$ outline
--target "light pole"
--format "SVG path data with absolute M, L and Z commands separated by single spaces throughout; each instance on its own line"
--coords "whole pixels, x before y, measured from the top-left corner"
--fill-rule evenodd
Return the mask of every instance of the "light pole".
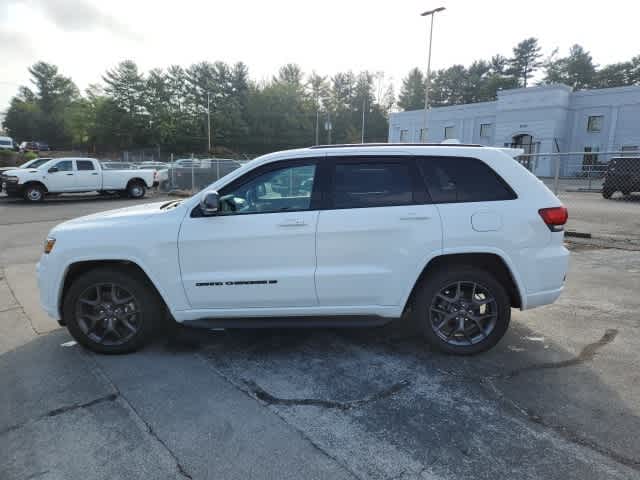
M 430 20 L 429 39 L 428 48 L 427 69 L 425 87 L 425 101 L 424 124 L 424 138 L 420 139 L 426 144 L 427 136 L 428 115 L 429 101 L 429 93 L 431 78 L 431 59 L 432 43 L 433 27 L 435 14 L 445 10 L 445 7 L 439 7 L 437 8 L 420 14 L 424 17 L 429 16 Z
M 210 113 L 210 92 L 207 91 L 207 123 L 208 143 L 208 147 L 207 154 L 209 154 L 211 150 L 211 133 L 210 128 L 211 130 Z
M 367 97 L 363 98 L 362 113 L 362 118 L 361 137 L 361 143 L 364 144 L 365 128 L 365 114 L 366 102 L 366 98 Z

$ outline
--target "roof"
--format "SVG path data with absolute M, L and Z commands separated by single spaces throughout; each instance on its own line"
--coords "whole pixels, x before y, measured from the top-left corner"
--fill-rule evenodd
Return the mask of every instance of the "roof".
M 483 145 L 477 144 L 447 143 L 363 143 L 359 144 L 341 144 L 321 145 L 317 145 L 309 147 L 311 149 L 344 148 L 353 148 L 386 147 L 442 147 L 484 147 Z

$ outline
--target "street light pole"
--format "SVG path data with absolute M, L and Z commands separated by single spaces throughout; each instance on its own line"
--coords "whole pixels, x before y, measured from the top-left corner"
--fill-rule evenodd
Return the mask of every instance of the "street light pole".
M 211 133 L 210 128 L 211 130 L 210 113 L 210 92 L 207 92 L 207 123 L 208 143 L 208 147 L 207 153 L 208 155 L 211 150 Z
M 422 13 L 421 16 L 429 16 L 430 20 L 429 39 L 428 48 L 427 69 L 425 85 L 425 101 L 424 124 L 424 137 L 420 140 L 426 143 L 427 137 L 428 114 L 429 102 L 429 94 L 431 79 L 431 63 L 432 41 L 434 20 L 435 14 L 445 10 L 445 7 L 438 7 L 438 8 L 428 11 Z
M 362 119 L 361 138 L 361 143 L 364 144 L 365 126 L 365 112 L 366 102 L 366 98 L 367 97 L 363 98 L 362 113 Z

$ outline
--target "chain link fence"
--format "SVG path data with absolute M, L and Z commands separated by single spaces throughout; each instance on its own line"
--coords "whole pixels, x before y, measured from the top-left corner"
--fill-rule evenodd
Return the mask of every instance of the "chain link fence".
M 569 209 L 570 219 L 567 228 L 568 232 L 618 242 L 640 248 L 640 152 L 620 151 L 587 151 L 583 152 L 527 154 L 517 157 L 518 161 L 533 173 L 557 195 Z

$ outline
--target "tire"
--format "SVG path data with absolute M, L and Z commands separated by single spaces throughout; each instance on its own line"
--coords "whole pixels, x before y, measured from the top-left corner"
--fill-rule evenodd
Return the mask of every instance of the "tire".
M 463 355 L 477 354 L 495 346 L 504 335 L 510 322 L 511 310 L 510 299 L 504 286 L 489 272 L 472 266 L 453 266 L 432 272 L 419 285 L 413 306 L 414 316 L 413 320 L 420 330 L 428 343 L 439 351 L 450 354 Z M 455 301 L 458 291 L 462 293 L 459 300 Z M 470 297 L 475 292 L 475 304 Z
M 45 195 L 45 191 L 44 187 L 38 184 L 30 184 L 25 187 L 23 191 L 23 198 L 27 201 L 33 203 L 39 203 L 44 201 Z
M 614 192 L 614 191 L 608 189 L 604 189 L 603 188 L 602 193 L 603 198 L 608 199 L 610 199 Z
M 94 352 L 108 354 L 119 354 L 132 352 L 140 349 L 152 339 L 157 327 L 161 326 L 164 317 L 162 302 L 147 280 L 140 273 L 133 269 L 121 269 L 110 267 L 100 267 L 86 273 L 74 280 L 63 301 L 63 317 L 69 331 L 77 342 Z M 113 298 L 113 285 L 116 285 L 116 294 Z M 101 293 L 97 295 L 97 288 Z
M 126 190 L 127 196 L 130 198 L 135 199 L 144 198 L 146 191 L 146 187 L 143 183 L 138 181 L 134 181 L 129 183 Z

